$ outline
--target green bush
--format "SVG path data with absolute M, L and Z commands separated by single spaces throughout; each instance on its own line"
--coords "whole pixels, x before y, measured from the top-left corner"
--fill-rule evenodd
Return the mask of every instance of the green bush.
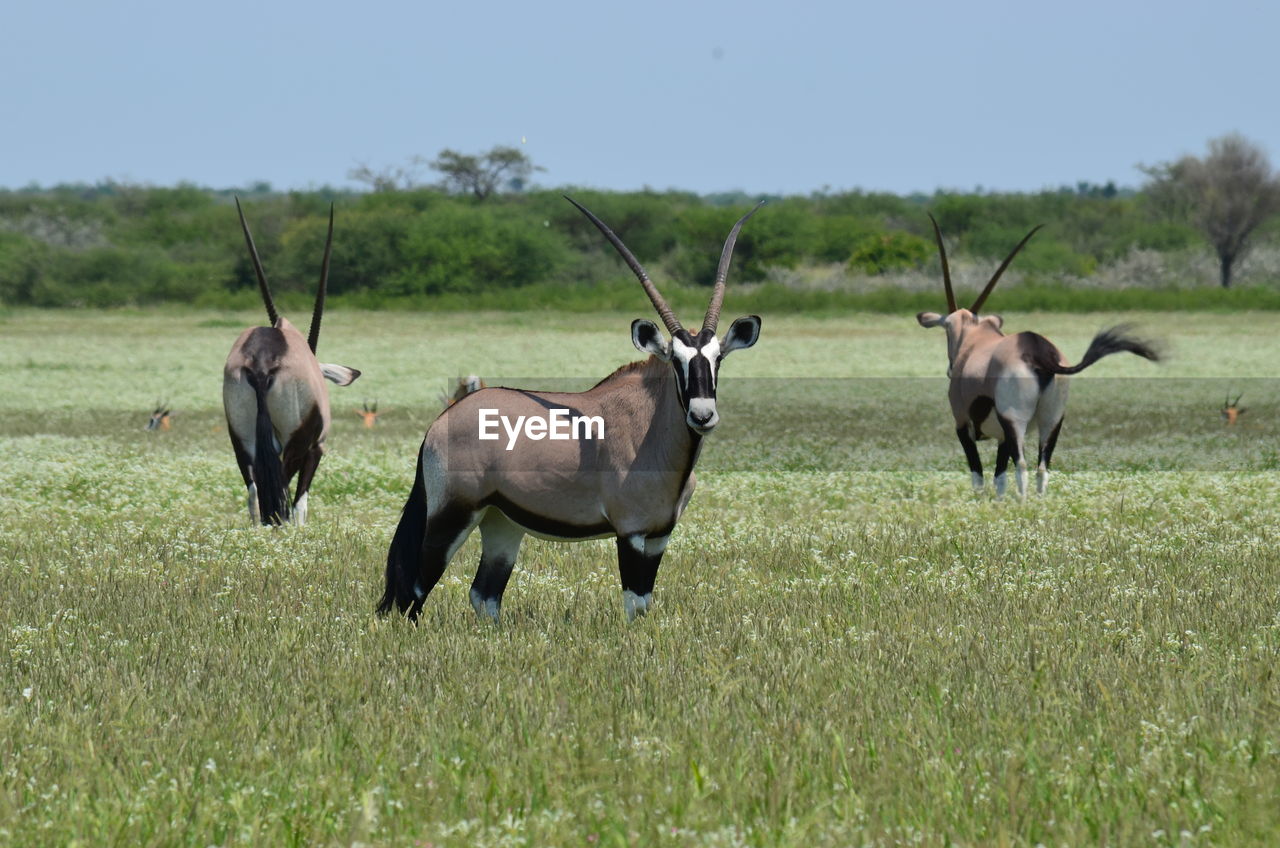
M 933 246 L 922 238 L 908 233 L 898 231 L 864 236 L 856 245 L 847 263 L 849 270 L 856 273 L 881 274 L 891 271 L 920 268 L 933 254 Z

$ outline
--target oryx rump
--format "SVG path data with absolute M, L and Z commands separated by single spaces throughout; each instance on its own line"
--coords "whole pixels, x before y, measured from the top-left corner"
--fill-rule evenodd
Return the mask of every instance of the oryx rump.
M 701 329 L 694 334 L 683 327 L 638 262 L 617 236 L 588 210 L 574 203 L 609 240 L 638 278 L 671 335 L 669 342 L 654 323 L 640 318 L 632 323 L 632 343 L 650 358 L 622 367 L 587 391 L 579 393 L 539 392 L 486 387 L 451 404 L 430 427 L 419 452 L 414 484 L 388 552 L 385 591 L 377 609 L 385 615 L 393 606 L 415 619 L 457 549 L 478 524 L 482 537 L 482 555 L 469 595 L 477 614 L 496 617 L 524 535 L 563 540 L 616 537 L 620 580 L 628 620 L 649 610 L 657 571 L 671 533 L 696 486 L 693 472 L 704 438 L 717 425 L 716 380 L 721 361 L 734 350 L 751 347 L 758 339 L 761 322 L 757 316 L 738 318 L 721 341 L 716 333 L 727 273 L 738 232 L 753 210 L 734 225 L 723 248 L 710 304 Z M 512 441 L 478 437 L 485 422 L 547 419 L 553 415 L 598 423 L 572 439 L 524 438 Z
M 1018 497 L 1026 497 L 1025 439 L 1030 423 L 1036 423 L 1039 438 L 1037 492 L 1044 493 L 1052 456 L 1064 418 L 1068 387 L 1067 375 L 1079 373 L 1104 356 L 1126 351 L 1156 362 L 1160 357 L 1151 344 L 1130 336 L 1126 325 L 1102 330 L 1093 339 L 1080 363 L 1071 367 L 1052 343 L 1038 333 L 1022 332 L 1007 336 L 1002 332 L 1003 319 L 997 315 L 979 317 L 978 312 L 1012 259 L 1041 227 L 1033 228 L 1006 258 L 969 309 L 957 307 L 942 236 L 936 221 L 930 214 L 940 254 L 948 313 L 920 312 L 916 318 L 923 327 L 945 326 L 947 335 L 950 385 L 949 398 L 957 433 L 969 465 L 975 491 L 983 489 L 983 472 L 976 441 L 990 436 L 998 441 L 994 486 L 998 496 L 1006 490 L 1006 471 L 1010 458 L 1015 462 Z
M 317 295 L 308 337 L 304 337 L 289 321 L 278 315 L 250 232 L 237 198 L 237 210 L 271 326 L 246 329 L 235 342 L 224 367 L 223 399 L 230 437 L 248 494 L 250 521 L 275 524 L 291 519 L 298 525 L 306 523 L 308 491 L 325 446 L 331 419 L 325 378 L 345 387 L 361 373 L 345 366 L 319 363 L 315 354 L 323 310 L 333 232 L 332 206 Z M 292 506 L 288 497 L 288 486 L 296 474 L 299 478 Z

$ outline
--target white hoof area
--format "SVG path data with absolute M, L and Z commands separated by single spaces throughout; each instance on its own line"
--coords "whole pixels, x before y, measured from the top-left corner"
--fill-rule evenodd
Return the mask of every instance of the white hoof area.
M 995 494 L 997 498 L 1003 498 L 1007 490 L 1008 479 L 1006 474 L 999 474 L 994 477 L 994 484 Z
M 984 489 L 984 478 L 982 474 L 977 472 L 971 472 L 971 482 L 974 493 L 981 493 Z
M 1042 495 L 1045 493 L 1047 487 L 1048 471 L 1046 470 L 1040 470 L 1037 474 L 1037 482 L 1036 486 L 1037 494 Z
M 500 616 L 500 600 L 493 598 L 485 598 L 477 591 L 473 589 L 470 592 L 470 600 L 474 610 L 479 617 L 483 619 L 488 619 L 498 623 Z
M 628 622 L 634 621 L 636 617 L 646 615 L 653 603 L 651 592 L 641 596 L 629 590 L 623 590 L 624 609 Z
M 308 514 L 308 503 L 309 493 L 302 496 L 294 506 L 292 520 L 295 526 L 301 527 L 306 525 Z

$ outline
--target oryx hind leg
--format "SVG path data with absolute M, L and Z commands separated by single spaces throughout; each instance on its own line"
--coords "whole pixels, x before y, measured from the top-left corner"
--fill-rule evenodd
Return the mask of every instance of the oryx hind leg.
M 416 620 L 428 595 L 438 582 L 447 566 L 479 520 L 480 514 L 460 507 L 445 507 L 427 519 L 417 575 L 413 583 L 413 599 L 406 614 L 412 620 Z
M 304 526 L 306 522 L 308 511 L 309 489 L 324 451 L 318 446 L 314 446 L 308 452 L 301 462 L 298 474 L 298 482 L 296 487 L 292 513 L 292 519 L 296 526 Z
M 1043 494 L 1047 486 L 1050 463 L 1064 418 L 1068 386 L 1067 378 L 1057 375 L 1045 389 L 1038 408 L 1037 421 L 1039 444 L 1037 472 L 1037 493 Z
M 1016 485 L 1019 499 L 1024 499 L 1026 495 L 1027 477 L 1027 465 L 1025 457 L 1025 439 L 1028 422 L 1020 419 L 1013 419 L 1000 414 L 998 418 L 1004 435 L 997 461 L 996 489 L 997 496 L 1002 496 L 1006 487 L 1005 469 L 1010 458 L 1014 461 Z
M 257 494 L 257 488 L 254 481 L 252 471 L 253 462 L 252 451 L 252 444 L 245 446 L 237 435 L 235 431 L 231 429 L 230 436 L 238 467 L 241 473 L 246 488 L 249 517 L 251 525 L 256 525 L 260 523 Z
M 646 614 L 653 605 L 653 591 L 659 566 L 670 535 L 650 536 L 641 533 L 617 537 L 616 541 L 619 561 L 619 571 L 623 593 L 624 610 L 628 621 Z
M 491 507 L 480 521 L 479 528 L 482 539 L 482 552 L 480 562 L 470 590 L 470 600 L 478 616 L 499 620 L 502 598 L 512 572 L 525 531 L 499 510 Z
M 1046 488 L 1051 460 L 1058 438 L 1064 418 L 1060 416 L 1057 421 L 1048 428 L 1048 437 L 1045 436 L 1046 429 L 1044 423 L 1039 427 L 1040 436 L 1039 455 L 1037 471 L 1037 494 L 1044 494 Z

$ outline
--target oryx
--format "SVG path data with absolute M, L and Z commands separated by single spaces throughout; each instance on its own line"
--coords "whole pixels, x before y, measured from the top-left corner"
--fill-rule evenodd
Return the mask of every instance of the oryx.
M 657 571 L 669 538 L 695 487 L 694 468 L 705 436 L 717 425 L 716 382 L 721 361 L 733 351 L 753 346 L 760 335 L 759 316 L 738 318 L 721 341 L 716 335 L 729 265 L 738 233 L 755 208 L 733 226 L 724 245 L 703 326 L 694 334 L 683 327 L 631 252 L 603 222 L 571 198 L 567 198 L 604 234 L 639 280 L 671 336 L 669 342 L 653 322 L 639 318 L 630 325 L 633 344 L 649 358 L 623 366 L 589 390 L 579 393 L 541 392 L 486 387 L 447 407 L 429 428 L 418 455 L 415 480 L 387 555 L 385 592 L 377 608 L 383 615 L 394 606 L 414 619 L 460 545 L 478 524 L 482 537 L 482 555 L 469 595 L 477 614 L 496 618 L 524 535 L 568 541 L 615 537 L 625 613 L 630 620 L 649 611 Z M 501 417 L 507 430 L 500 438 L 482 437 L 482 426 Z M 574 423 L 569 439 L 553 436 L 558 423 L 569 432 L 568 420 Z
M 1151 344 L 1129 336 L 1127 325 L 1101 330 L 1092 340 L 1081 362 L 1069 367 L 1059 350 L 1043 336 L 1029 331 L 1007 336 L 1002 332 L 1003 319 L 997 315 L 979 317 L 978 313 L 1007 266 L 1041 226 L 1034 227 L 1005 259 L 969 309 L 957 308 L 943 240 L 936 220 L 930 214 L 941 259 L 948 314 L 921 312 L 916 317 L 922 327 L 946 327 L 950 378 L 949 398 L 957 433 L 969 464 L 975 492 L 983 489 L 983 472 L 976 441 L 993 436 L 998 443 L 994 485 L 997 496 L 1003 496 L 1007 485 L 1006 470 L 1011 457 L 1016 463 L 1016 481 L 1019 498 L 1026 495 L 1025 435 L 1032 420 L 1036 423 L 1039 437 L 1037 491 L 1044 493 L 1050 462 L 1062 424 L 1068 392 L 1067 375 L 1079 373 L 1104 356 L 1127 351 L 1156 362 L 1160 357 Z
M 306 521 L 308 491 L 323 452 L 331 418 L 325 378 L 345 387 L 361 373 L 345 366 L 319 363 L 315 355 L 324 304 L 333 233 L 333 206 L 309 335 L 305 339 L 291 323 L 277 313 L 253 239 L 237 198 L 236 207 L 271 326 L 248 328 L 238 337 L 228 356 L 224 371 L 223 399 L 229 434 L 248 494 L 250 521 L 275 525 L 291 518 L 300 526 Z M 287 489 L 296 473 L 299 479 L 291 510 Z

